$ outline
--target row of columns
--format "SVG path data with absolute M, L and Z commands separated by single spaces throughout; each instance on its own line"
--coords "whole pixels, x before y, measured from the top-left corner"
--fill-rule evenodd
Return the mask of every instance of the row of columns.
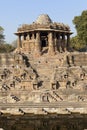
M 47 34 L 48 40 L 48 53 L 53 53 L 58 50 L 60 51 L 60 47 L 62 50 L 66 50 L 64 49 L 68 50 L 70 43 L 70 33 L 65 34 L 65 33 L 48 32 L 48 36 Z M 22 48 L 22 41 L 25 40 L 29 40 L 33 39 L 34 40 L 35 38 L 35 51 L 39 52 L 37 53 L 41 52 L 41 37 L 40 32 L 36 32 L 36 34 L 33 33 L 29 35 L 30 34 L 24 35 L 26 34 L 22 35 L 18 35 L 18 49 Z M 23 36 L 23 39 L 21 39 L 21 36 Z M 67 39 L 64 37 L 67 36 Z

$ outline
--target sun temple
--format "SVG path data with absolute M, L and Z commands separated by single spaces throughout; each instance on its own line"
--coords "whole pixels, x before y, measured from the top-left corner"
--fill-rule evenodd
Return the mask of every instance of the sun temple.
M 14 52 L 8 53 L 4 53 L 0 54 L 0 110 L 1 114 L 5 113 L 16 114 L 27 114 L 25 113 L 32 114 L 30 113 L 37 114 L 50 114 L 48 113 L 64 114 L 81 113 L 79 114 L 87 113 L 87 109 L 86 105 L 87 99 L 87 52 L 83 52 L 73 51 L 70 45 L 70 36 L 72 33 L 69 26 L 62 23 L 54 22 L 51 19 L 47 14 L 42 14 L 31 24 L 24 24 L 20 27 L 19 27 L 15 33 L 18 39 L 17 42 L 17 47 Z

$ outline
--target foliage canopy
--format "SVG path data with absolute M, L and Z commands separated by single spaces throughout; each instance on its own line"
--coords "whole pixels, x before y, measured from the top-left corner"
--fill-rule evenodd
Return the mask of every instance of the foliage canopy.
M 8 44 L 4 41 L 5 37 L 3 33 L 4 33 L 4 31 L 3 27 L 0 26 L 0 53 L 7 53 L 12 51 L 16 48 L 14 47 L 10 44 Z
M 3 35 L 4 30 L 0 25 L 0 44 L 3 43 L 4 39 L 4 33 Z
M 85 10 L 85 12 L 84 10 L 80 16 L 75 16 L 73 22 L 75 26 L 77 32 L 77 36 L 75 37 L 73 38 L 75 39 L 71 39 L 75 41 L 75 44 L 79 44 L 78 45 L 77 49 L 78 48 L 81 48 L 87 45 L 87 10 Z M 75 45 L 75 46 L 76 46 L 77 45 Z

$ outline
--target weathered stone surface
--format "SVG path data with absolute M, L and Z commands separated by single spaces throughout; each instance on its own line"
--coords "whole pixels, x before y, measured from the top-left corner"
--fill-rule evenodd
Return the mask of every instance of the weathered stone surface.
M 46 26 L 40 21 L 42 20 L 37 20 L 34 27 L 38 26 L 38 30 L 36 32 L 30 30 L 28 32 L 28 28 L 30 28 L 30 25 L 23 26 L 18 30 L 17 34 L 19 38 L 18 47 L 14 52 L 7 54 L 0 54 L 0 111 L 4 113 L 19 114 L 29 113 L 40 114 L 57 113 L 66 114 L 78 112 L 81 113 L 87 113 L 86 106 L 87 108 L 87 53 L 75 52 L 71 52 L 67 51 L 69 39 L 67 39 L 67 44 L 65 44 L 65 35 L 70 35 L 71 33 L 68 27 L 67 32 L 67 34 L 65 30 L 66 26 L 62 24 L 62 25 L 58 24 L 58 27 L 61 27 L 61 31 L 56 28 L 57 24 L 52 22 L 53 26 L 55 25 L 56 32 L 50 29 L 46 29 Z M 48 17 L 49 16 L 43 16 L 43 20 L 45 17 L 46 23 L 50 26 L 51 22 Z M 43 29 L 39 30 L 39 26 L 38 21 L 39 21 L 41 25 L 40 26 L 43 25 Z M 23 40 L 20 39 L 21 36 L 23 36 Z M 61 34 L 61 38 L 60 40 L 60 36 Z M 60 43 L 56 42 L 60 41 Z

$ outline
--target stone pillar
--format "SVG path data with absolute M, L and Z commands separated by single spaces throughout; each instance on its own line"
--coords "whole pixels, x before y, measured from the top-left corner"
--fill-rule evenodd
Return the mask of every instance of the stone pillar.
M 30 34 L 28 34 L 28 37 L 30 41 Z
M 21 35 L 18 35 L 17 46 L 19 50 L 22 46 L 21 43 Z
M 36 55 L 40 55 L 41 53 L 41 45 L 40 36 L 40 32 L 37 32 L 36 34 L 35 47 L 35 53 Z
M 30 37 L 28 32 L 26 39 L 26 40 L 30 40 Z
M 54 45 L 53 38 L 53 34 L 54 33 L 50 32 L 49 31 L 48 38 L 49 47 L 48 52 L 51 56 L 52 55 L 55 53 Z
M 32 40 L 34 40 L 34 32 L 32 32 Z
M 61 44 L 62 44 L 61 41 L 60 37 L 61 35 L 62 34 L 58 33 L 58 37 L 57 48 L 60 53 L 62 51 Z
M 24 34 L 22 37 L 22 41 L 24 41 Z
M 65 51 L 66 50 L 65 39 L 65 34 L 63 32 L 62 39 L 62 50 Z
M 54 36 L 54 40 L 55 46 L 55 51 L 56 53 L 58 49 L 57 48 L 57 44 L 58 42 L 57 37 L 55 32 Z
M 66 47 L 68 51 L 70 48 L 70 34 L 67 34 L 67 44 Z

